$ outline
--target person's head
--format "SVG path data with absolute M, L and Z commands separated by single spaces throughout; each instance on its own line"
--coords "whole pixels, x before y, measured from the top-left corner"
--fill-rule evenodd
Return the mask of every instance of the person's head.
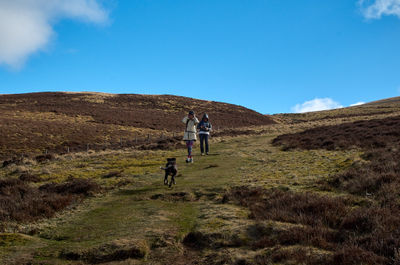
M 189 110 L 188 117 L 191 119 L 193 119 L 195 115 L 195 112 L 191 110 L 190 112 Z
M 207 113 L 206 112 L 203 116 L 202 120 L 206 122 L 209 120 L 209 117 Z

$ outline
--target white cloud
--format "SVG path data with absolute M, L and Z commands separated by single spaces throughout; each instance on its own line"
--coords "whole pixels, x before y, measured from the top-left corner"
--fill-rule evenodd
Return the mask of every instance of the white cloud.
M 336 102 L 330 98 L 316 98 L 313 100 L 307 101 L 301 104 L 299 104 L 295 105 L 292 109 L 293 112 L 298 113 L 302 113 L 316 111 L 327 110 L 339 108 L 343 108 L 343 107 L 340 103 Z
M 358 103 L 351 104 L 350 107 L 355 106 L 357 106 L 365 104 L 365 102 L 356 102 Z
M 379 19 L 384 15 L 392 15 L 396 16 L 400 18 L 400 0 L 373 0 L 375 1 L 367 0 L 360 0 L 359 3 L 361 7 L 361 10 L 364 16 L 368 19 Z
M 96 23 L 106 23 L 108 19 L 108 12 L 95 0 L 0 0 L 0 65 L 5 64 L 15 68 L 20 68 L 31 54 L 40 50 L 44 49 L 54 35 L 53 27 L 54 23 L 63 18 L 76 19 L 87 22 Z

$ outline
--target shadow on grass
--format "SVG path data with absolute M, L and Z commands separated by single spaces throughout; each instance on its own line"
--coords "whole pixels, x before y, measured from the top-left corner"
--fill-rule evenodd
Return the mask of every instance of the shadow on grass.
M 120 190 L 115 193 L 117 195 L 128 196 L 145 194 L 145 193 L 158 191 L 161 188 L 159 187 L 149 186 L 147 187 L 135 189 L 126 189 Z M 160 182 L 161 184 L 161 179 Z

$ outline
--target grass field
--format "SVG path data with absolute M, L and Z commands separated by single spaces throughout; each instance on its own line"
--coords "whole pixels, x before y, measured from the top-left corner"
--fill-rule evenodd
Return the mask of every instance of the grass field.
M 275 231 L 285 230 L 295 224 L 271 220 L 261 221 L 251 218 L 248 207 L 225 201 L 226 194 L 234 187 L 260 187 L 264 189 L 276 188 L 285 191 L 324 194 L 329 192 L 319 190 L 317 182 L 348 169 L 355 161 L 360 161 L 360 150 L 337 151 L 317 150 L 298 150 L 286 152 L 270 144 L 276 133 L 214 140 L 211 155 L 204 157 L 196 156 L 194 165 L 184 163 L 185 150 L 169 151 L 116 151 L 62 156 L 45 164 L 28 163 L 21 168 L 9 167 L 1 171 L 1 178 L 16 177 L 23 171 L 39 176 L 41 181 L 33 185 L 41 185 L 48 182 L 62 182 L 70 178 L 90 178 L 103 187 L 102 192 L 86 199 L 80 204 L 69 206 L 65 211 L 57 213 L 54 217 L 27 224 L 8 222 L 3 225 L 3 232 L 0 236 L 0 256 L 3 264 L 75 264 L 90 263 L 131 264 L 173 264 L 215 264 L 233 264 L 237 262 L 255 262 L 266 253 L 276 253 L 278 245 L 254 249 L 253 243 L 257 241 L 258 236 L 255 229 L 262 224 Z M 177 157 L 179 169 L 176 186 L 170 189 L 162 184 L 163 173 L 159 168 L 167 157 Z M 281 246 L 280 250 L 289 250 L 299 245 Z M 115 177 L 105 177 L 108 173 L 119 172 Z M 325 249 L 316 250 L 322 253 L 330 252 Z M 328 196 L 339 196 L 335 193 Z

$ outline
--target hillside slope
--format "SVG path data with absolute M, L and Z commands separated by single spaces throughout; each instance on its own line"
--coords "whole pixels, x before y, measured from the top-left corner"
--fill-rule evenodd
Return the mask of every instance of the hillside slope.
M 138 264 L 148 265 L 177 264 L 181 265 L 196 264 L 247 264 L 251 265 L 272 264 L 341 264 L 329 261 L 335 257 L 337 244 L 324 243 L 324 232 L 320 245 L 314 248 L 307 240 L 320 239 L 314 227 L 295 220 L 285 220 L 280 218 L 288 209 L 284 206 L 290 197 L 299 202 L 299 216 L 309 217 L 313 211 L 317 212 L 316 221 L 325 220 L 323 215 L 336 200 L 315 195 L 309 198 L 298 194 L 314 194 L 316 182 L 332 173 L 345 171 L 358 156 L 358 151 L 337 152 L 324 150 L 284 152 L 270 144 L 276 134 L 229 138 L 220 142 L 212 138 L 210 156 L 198 156 L 198 144 L 195 149 L 195 164 L 185 164 L 185 150 L 165 151 L 142 151 L 132 150 L 66 155 L 45 163 L 24 164 L 25 169 L 38 178 L 38 183 L 7 185 L 3 196 L 10 201 L 22 201 L 13 212 L 25 212 L 23 207 L 31 201 L 25 202 L 27 185 L 40 192 L 51 191 L 51 197 L 55 193 L 63 198 L 76 190 L 70 181 L 81 183 L 81 178 L 92 180 L 103 188 L 103 193 L 87 197 L 83 203 L 73 204 L 72 210 L 58 213 L 54 218 L 15 224 L 12 220 L 0 226 L 0 264 Z M 163 172 L 158 169 L 168 157 L 176 157 L 179 171 L 175 185 L 170 189 L 163 184 Z M 0 170 L 0 179 L 22 179 L 16 171 L 20 168 L 12 165 Z M 281 190 L 282 203 L 275 203 L 272 208 L 265 210 L 265 204 L 273 200 L 277 189 Z M 249 209 L 235 200 L 242 198 L 256 206 Z M 260 213 L 277 213 L 276 217 L 260 216 Z M 321 259 L 321 263 L 308 263 L 308 259 Z M 343 207 L 346 211 L 354 200 L 349 200 L 349 204 Z M 296 251 L 307 254 L 298 257 Z M 344 236 L 353 231 L 344 230 Z M 362 262 L 357 264 L 378 264 Z M 5 204 L 6 214 L 9 207 Z M 353 256 L 344 256 L 351 260 Z M 258 207 L 260 212 L 253 211 Z
M 367 106 L 378 105 L 382 107 L 399 106 L 400 104 L 400 97 L 394 97 L 390 98 L 374 101 L 368 103 L 363 105 L 363 106 Z
M 288 113 L 272 115 L 274 120 L 281 123 L 292 124 L 307 122 L 335 120 L 341 119 L 341 121 L 351 121 L 363 119 L 382 118 L 392 116 L 400 115 L 400 97 L 393 97 L 395 98 L 390 98 L 372 102 L 357 106 L 343 108 L 330 110 L 312 112 L 304 113 Z
M 10 164 L 0 169 L 0 264 L 172 264 L 226 264 L 322 264 L 326 265 L 351 264 L 379 265 L 400 264 L 400 210 L 399 115 L 394 112 L 336 119 L 332 110 L 331 118 L 310 121 L 316 113 L 303 114 L 309 121 L 290 124 L 283 123 L 254 128 L 262 133 L 234 137 L 212 137 L 210 156 L 200 156 L 197 143 L 195 147 L 195 163 L 185 163 L 186 151 L 182 149 L 166 150 L 146 150 L 130 149 L 68 154 L 46 161 L 26 159 L 20 164 Z M 164 164 L 167 157 L 176 157 L 179 171 L 175 185 L 169 188 L 163 184 L 163 173 L 158 167 Z M 85 117 L 73 117 L 83 124 Z
M 0 95 L 0 157 L 9 157 L 15 154 L 30 153 L 40 153 L 46 150 L 61 150 L 86 147 L 88 145 L 114 145 L 128 139 L 132 140 L 136 137 L 144 137 L 148 135 L 172 134 L 172 132 L 180 132 L 184 129 L 181 120 L 188 110 L 194 109 L 199 116 L 207 112 L 216 128 L 244 127 L 273 124 L 272 118 L 240 106 L 229 104 L 168 95 L 141 95 L 90 93 L 33 93 L 31 94 Z

